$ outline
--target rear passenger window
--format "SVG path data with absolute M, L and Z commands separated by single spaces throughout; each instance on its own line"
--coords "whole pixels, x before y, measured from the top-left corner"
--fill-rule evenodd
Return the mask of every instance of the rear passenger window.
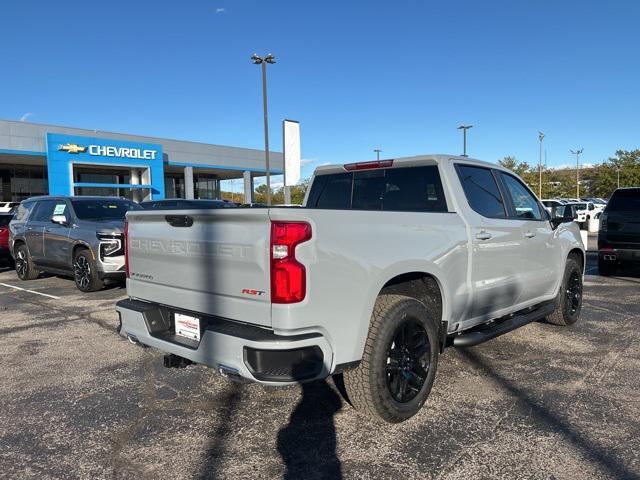
M 349 209 L 351 202 L 352 174 L 348 173 L 343 174 L 325 175 L 315 177 L 308 204 L 317 208 L 330 209 Z
M 53 214 L 56 203 L 54 200 L 39 201 L 34 213 L 31 216 L 30 221 L 46 222 L 50 221 Z
M 393 168 L 358 171 L 351 173 L 320 175 L 314 179 L 307 203 L 309 208 L 338 209 L 351 209 L 377 211 L 447 212 L 447 206 L 437 166 L 426 166 L 422 167 Z
M 487 168 L 458 164 L 457 169 L 459 177 L 469 204 L 473 210 L 486 217 L 495 218 L 502 218 L 506 217 L 506 213 L 503 199 L 495 179 L 491 170 Z

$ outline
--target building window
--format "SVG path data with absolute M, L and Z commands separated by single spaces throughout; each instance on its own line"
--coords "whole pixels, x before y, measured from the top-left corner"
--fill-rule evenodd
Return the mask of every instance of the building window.
M 47 173 L 46 167 L 42 166 L 0 165 L 0 199 L 3 201 L 9 201 L 18 202 L 33 196 L 48 194 Z
M 184 175 L 180 174 L 175 174 L 165 173 L 165 198 L 185 198 L 185 192 Z
M 219 181 L 216 175 L 210 174 L 196 174 L 194 180 L 194 195 L 196 199 L 220 199 L 219 185 Z

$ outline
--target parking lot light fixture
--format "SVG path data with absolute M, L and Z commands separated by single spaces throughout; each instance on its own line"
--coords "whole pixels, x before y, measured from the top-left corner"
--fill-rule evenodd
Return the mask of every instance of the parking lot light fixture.
M 578 199 L 580 198 L 579 191 L 579 157 L 582 152 L 585 149 L 581 148 L 580 149 L 574 150 L 569 150 L 572 154 L 576 155 L 576 198 Z
M 473 127 L 473 125 L 460 125 L 460 126 L 456 128 L 463 130 L 463 157 L 467 157 L 467 130 Z
M 382 150 L 380 149 L 374 149 L 373 151 L 376 153 L 377 161 L 381 160 L 380 159 L 380 154 Z
M 262 57 L 254 53 L 251 57 L 252 64 L 261 65 L 262 75 L 263 101 L 264 128 L 265 144 L 265 162 L 266 174 L 267 196 L 267 205 L 271 206 L 270 170 L 269 147 L 268 124 L 267 92 L 267 87 L 266 64 L 276 64 L 275 57 L 271 54 Z

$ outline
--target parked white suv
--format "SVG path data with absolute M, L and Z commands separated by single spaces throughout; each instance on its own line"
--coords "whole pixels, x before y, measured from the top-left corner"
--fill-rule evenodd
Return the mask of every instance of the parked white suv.
M 0 202 L 0 213 L 8 213 L 10 212 L 19 205 L 19 202 Z
M 303 208 L 264 208 L 128 212 L 126 231 L 127 292 L 130 298 L 117 303 L 121 334 L 133 341 L 164 350 L 166 366 L 184 366 L 191 362 L 203 363 L 234 379 L 276 385 L 313 380 L 342 372 L 350 403 L 366 415 L 389 422 L 400 422 L 414 415 L 425 402 L 434 381 L 440 353 L 448 346 L 471 347 L 544 317 L 552 324 L 573 325 L 580 316 L 585 253 L 578 228 L 572 218 L 551 219 L 530 189 L 514 173 L 494 164 L 455 156 L 431 155 L 427 156 L 319 167 L 315 172 Z

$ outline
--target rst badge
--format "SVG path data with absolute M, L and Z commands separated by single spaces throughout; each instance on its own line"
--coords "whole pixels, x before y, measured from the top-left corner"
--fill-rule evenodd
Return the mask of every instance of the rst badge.
M 266 292 L 264 291 L 257 290 L 251 289 L 243 289 L 242 292 L 242 294 L 250 295 L 255 296 L 260 296 L 264 294 Z

